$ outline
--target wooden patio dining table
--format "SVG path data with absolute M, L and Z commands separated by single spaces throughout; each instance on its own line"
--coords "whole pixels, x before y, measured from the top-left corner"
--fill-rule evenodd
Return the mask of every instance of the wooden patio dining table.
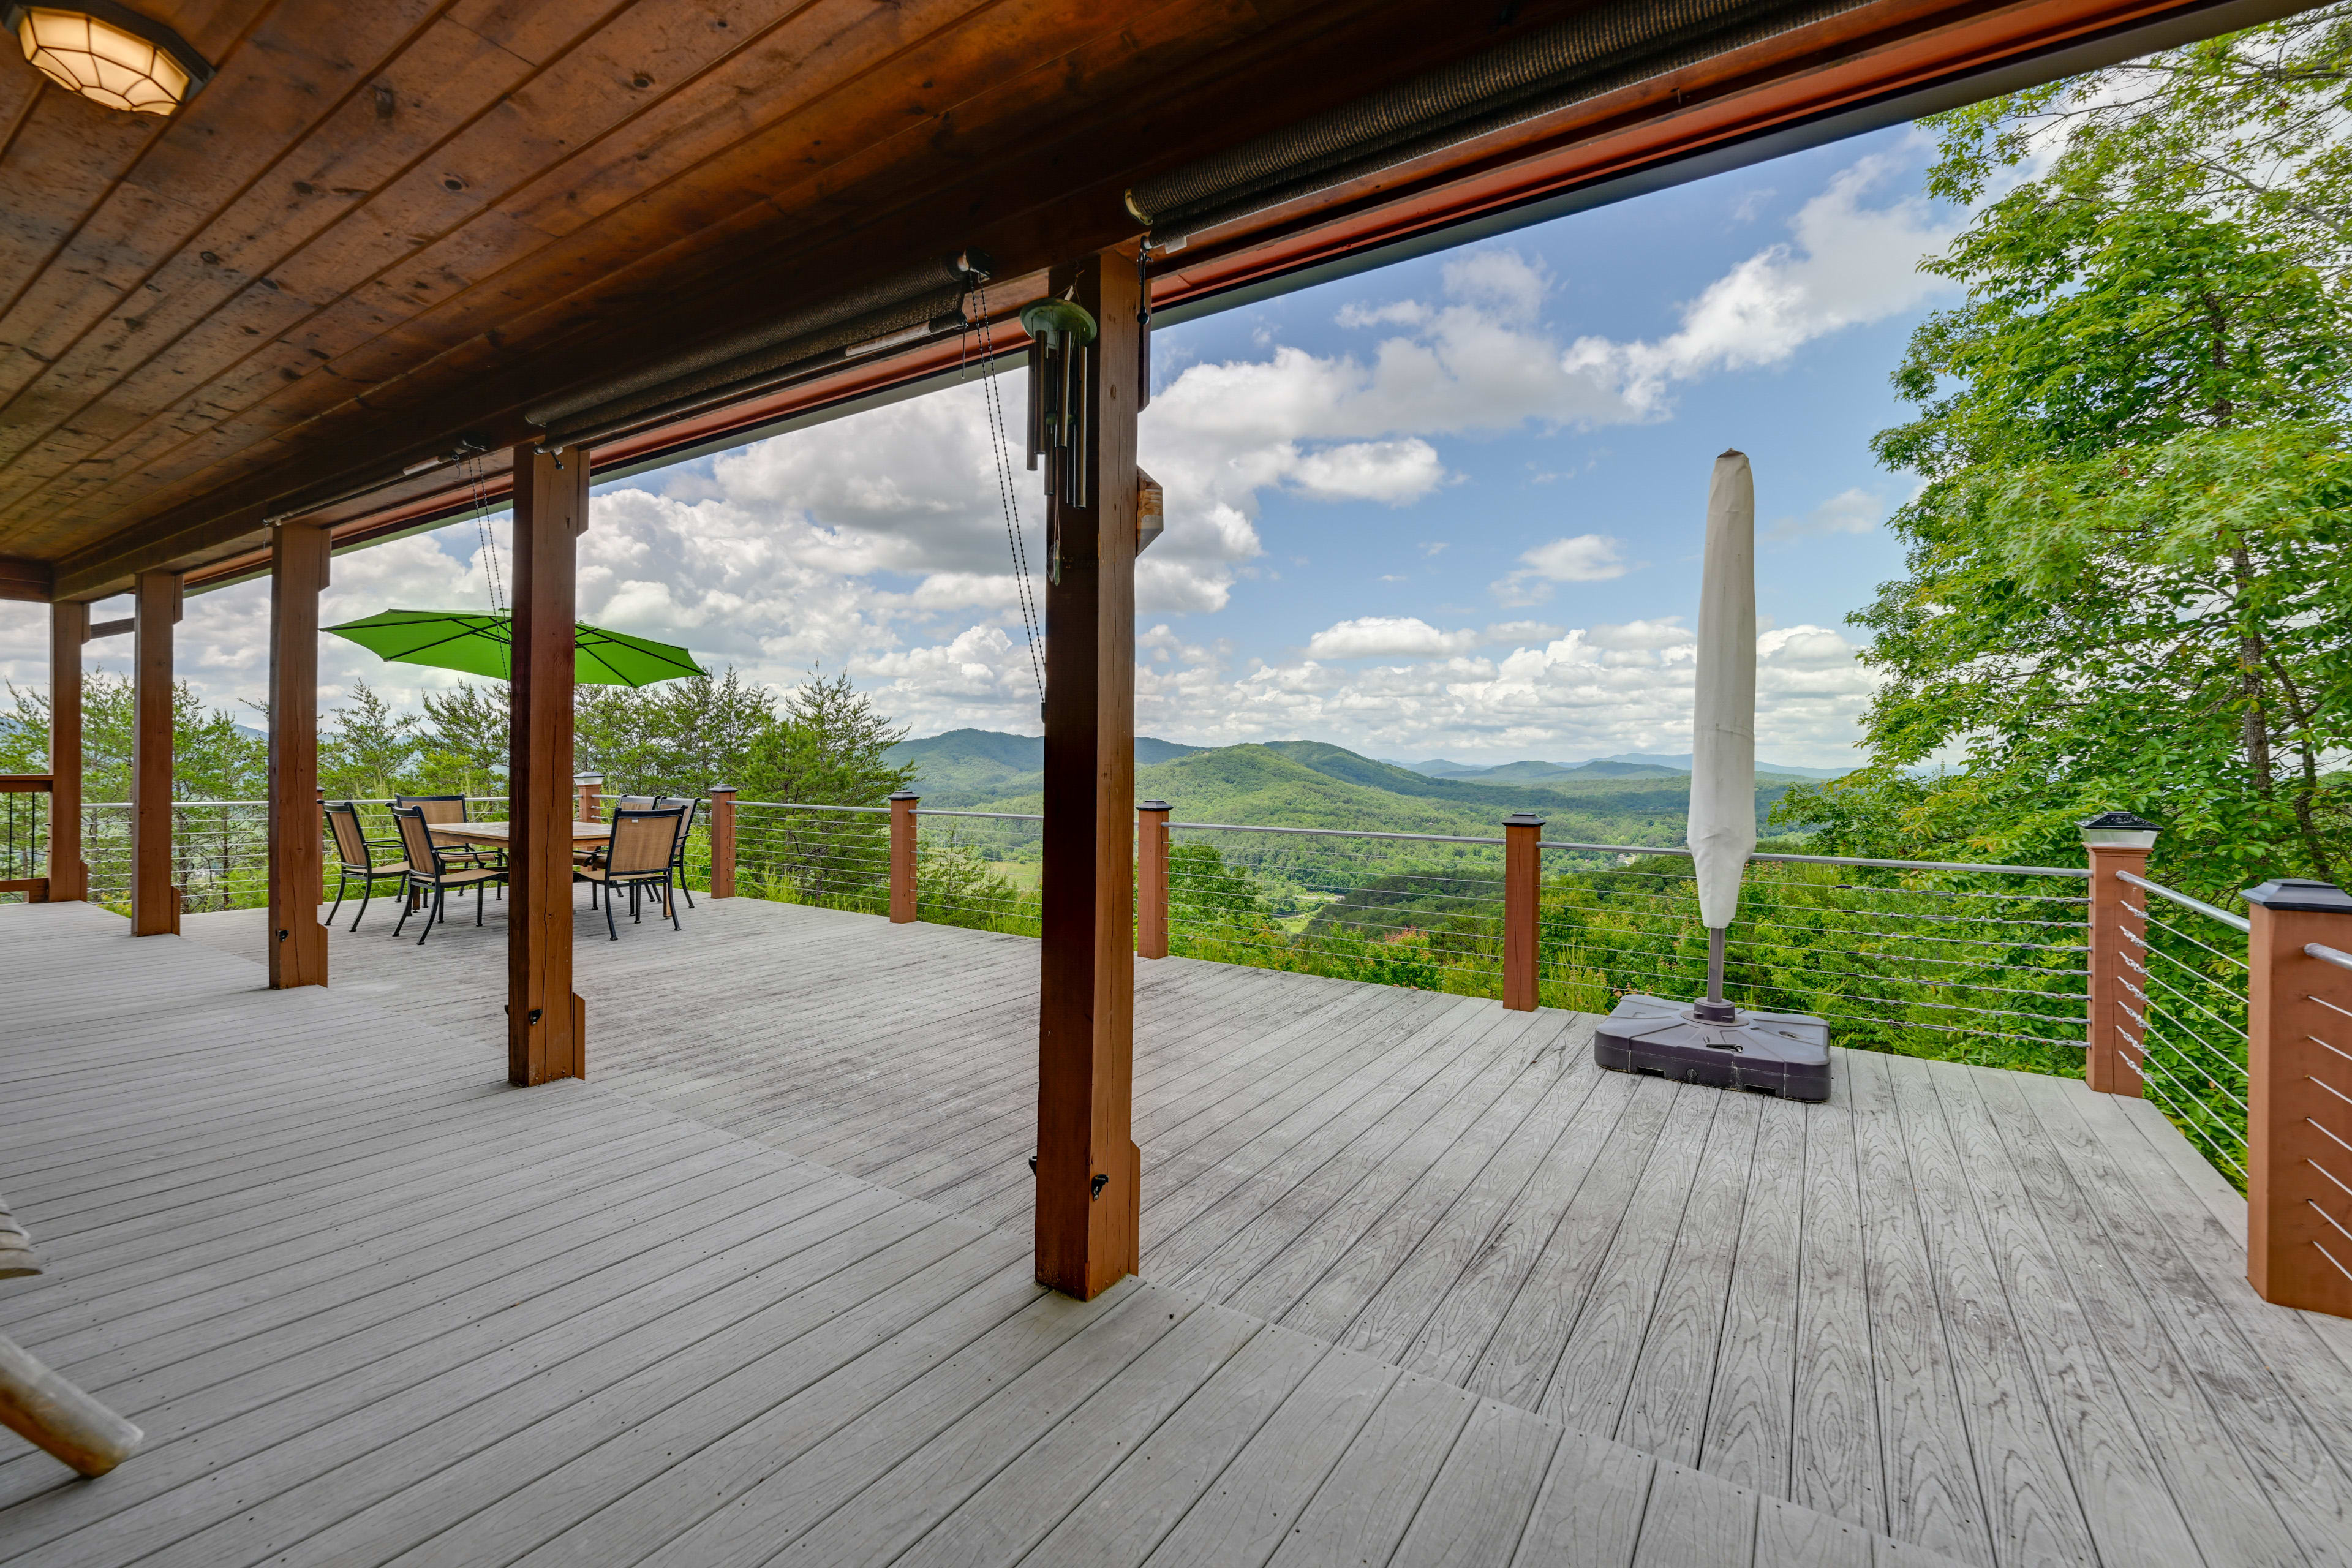
M 504 848 L 509 845 L 509 823 L 503 821 L 469 821 L 466 822 L 431 824 L 431 831 L 436 842 L 452 841 Z M 576 820 L 571 823 L 574 849 L 597 847 L 609 842 L 613 826 L 607 822 Z

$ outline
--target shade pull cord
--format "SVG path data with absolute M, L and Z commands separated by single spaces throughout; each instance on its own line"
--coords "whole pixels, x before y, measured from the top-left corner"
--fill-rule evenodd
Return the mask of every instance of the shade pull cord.
M 488 492 L 484 458 L 478 452 L 466 458 L 464 471 L 470 484 L 480 549 L 491 613 L 504 613 L 505 605 L 497 545 L 488 518 L 489 497 Z
M 1042 709 L 1045 692 L 1041 657 L 1042 638 L 1019 513 L 1017 489 L 1013 479 L 1005 419 L 993 370 L 996 353 L 984 282 L 973 290 L 973 302 L 980 318 L 982 390 L 989 418 L 992 447 L 1029 657 Z M 965 338 L 968 345 L 971 331 L 968 321 Z

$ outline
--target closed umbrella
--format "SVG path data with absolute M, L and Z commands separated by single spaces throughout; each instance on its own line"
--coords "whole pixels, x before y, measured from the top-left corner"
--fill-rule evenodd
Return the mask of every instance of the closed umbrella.
M 1754 498 L 1751 468 L 1746 454 L 1730 449 L 1715 462 L 1709 491 L 1696 655 L 1693 767 L 1686 836 L 1693 858 L 1702 921 L 1709 935 L 1708 990 L 1696 1012 L 1709 1021 L 1729 1022 L 1737 1014 L 1721 997 L 1726 931 L 1736 917 L 1745 865 L 1756 847 L 1754 740 L 1756 689 L 1756 621 L 1754 575 Z
M 1756 636 L 1753 550 L 1754 502 L 1751 468 L 1746 455 L 1732 449 L 1716 459 L 1709 489 L 1696 674 L 1693 763 L 1687 834 L 1709 953 L 1706 996 L 1695 1004 L 1638 993 L 1625 994 L 1594 1033 L 1594 1058 L 1603 1068 L 1818 1101 L 1831 1093 L 1827 1022 L 1812 1016 L 1738 1009 L 1723 998 L 1727 931 L 1737 916 L 1744 868 L 1756 848 L 1754 752 Z

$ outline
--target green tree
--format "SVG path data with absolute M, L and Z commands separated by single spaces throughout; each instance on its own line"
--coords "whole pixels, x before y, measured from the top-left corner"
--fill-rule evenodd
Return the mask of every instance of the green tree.
M 451 693 L 425 692 L 423 699 L 425 711 L 415 772 L 424 792 L 484 796 L 501 793 L 509 759 L 511 689 L 502 681 L 478 686 L 463 682 Z
M 876 805 L 911 781 L 919 770 L 913 764 L 892 764 L 884 754 L 908 734 L 874 708 L 869 698 L 856 691 L 845 672 L 826 678 L 820 670 L 787 699 L 782 711 L 756 735 L 740 763 L 739 784 L 745 799 L 835 805 Z
M 320 778 L 325 793 L 331 798 L 382 799 L 412 790 L 417 783 L 412 773 L 419 755 L 421 721 L 415 715 L 396 713 L 385 700 L 363 680 L 355 680 L 346 702 L 332 713 L 320 738 Z
M 2352 533 L 2352 456 L 2344 424 L 2352 330 L 2337 246 L 2293 181 L 2264 189 L 2217 167 L 2211 149 L 2265 100 L 2245 82 L 2280 68 L 2281 47 L 2341 50 L 2342 28 L 2294 26 L 2079 81 L 1946 116 L 1936 189 L 1971 201 L 2042 135 L 2067 136 L 2047 171 L 1989 202 L 1933 269 L 1966 285 L 1967 300 L 1922 324 L 1894 382 L 1917 416 L 1876 437 L 1881 460 L 1924 481 L 1891 525 L 1909 545 L 1908 572 L 1853 618 L 1875 635 L 1868 658 L 1885 678 L 1866 721 L 1874 766 L 1832 784 L 1791 792 L 1776 814 L 1832 849 L 2045 859 L 2074 854 L 2071 822 L 2089 810 L 2134 808 L 2169 829 L 2159 851 L 2172 876 L 2211 890 L 2280 873 L 2337 875 L 2352 837 L 2351 795 L 2327 761 L 2352 742 L 2352 626 L 2342 591 Z M 2132 83 L 2147 89 L 2136 108 L 2113 110 Z M 1922 779 L 1917 771 L 1957 753 L 1959 763 Z
M 180 799 L 259 799 L 266 792 L 267 739 L 247 731 L 228 710 L 207 707 L 186 681 L 174 687 L 174 795 Z M 127 678 L 99 671 L 87 675 L 84 684 L 84 797 L 94 803 L 129 800 L 135 711 L 134 684 Z M 47 691 L 16 687 L 8 686 L 10 710 L 0 718 L 0 772 L 44 772 L 49 769 L 49 706 Z
M 746 681 L 731 666 L 716 678 L 667 681 L 643 689 L 581 688 L 578 695 L 575 754 L 581 771 L 603 774 L 608 793 L 687 795 L 740 781 L 759 744 L 777 722 L 775 700 L 766 688 Z

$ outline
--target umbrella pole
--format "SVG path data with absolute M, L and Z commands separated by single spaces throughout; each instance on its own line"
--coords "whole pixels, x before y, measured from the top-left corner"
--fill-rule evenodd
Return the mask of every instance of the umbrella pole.
M 1694 1005 L 1693 1016 L 1705 1022 L 1730 1023 L 1738 1020 L 1738 1010 L 1723 999 L 1723 986 L 1727 934 L 1725 928 L 1712 927 L 1707 929 L 1708 942 L 1708 972 L 1706 1001 Z

